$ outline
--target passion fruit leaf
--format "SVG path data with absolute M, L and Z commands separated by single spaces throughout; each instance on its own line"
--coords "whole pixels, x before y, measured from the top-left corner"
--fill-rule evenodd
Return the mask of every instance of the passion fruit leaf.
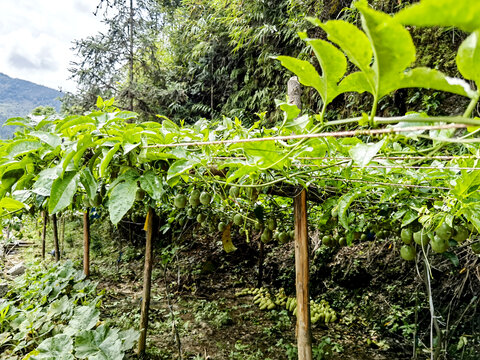
M 83 170 L 80 175 L 80 181 L 84 188 L 89 198 L 92 199 L 95 197 L 97 190 L 98 184 L 91 171 L 88 167 L 84 169 Z
M 480 30 L 477 29 L 464 40 L 461 45 L 457 53 L 456 60 L 457 65 L 458 69 L 462 75 L 466 79 L 475 81 L 477 85 L 480 84 L 480 40 L 479 42 L 480 34 Z M 479 17 L 480 15 L 480 6 L 479 8 Z
M 160 200 L 165 192 L 163 188 L 162 178 L 156 175 L 152 170 L 147 170 L 139 179 L 141 188 L 146 191 L 151 198 L 155 200 Z
M 459 260 L 456 254 L 452 252 L 444 252 L 442 255 L 446 258 L 451 261 L 452 264 L 456 267 L 460 266 L 459 265 Z
M 480 3 L 476 1 L 466 0 L 422 0 L 421 2 L 407 7 L 397 13 L 395 17 L 395 20 L 405 25 L 413 25 L 421 27 L 437 26 L 444 27 L 456 27 L 467 32 L 472 32 L 480 28 Z
M 196 162 L 188 160 L 182 159 L 174 162 L 169 168 L 167 174 L 167 180 L 169 180 L 175 177 L 180 175 L 188 170 L 190 170 L 196 163 Z
M 351 229 L 350 228 L 347 215 L 348 217 L 347 211 L 352 202 L 357 198 L 363 195 L 365 188 L 355 189 L 345 194 L 339 199 L 337 209 L 338 207 L 338 216 L 340 224 L 347 230 Z
M 23 203 L 19 201 L 9 197 L 3 197 L 0 201 L 0 208 L 9 211 L 14 211 L 19 210 L 26 207 L 27 206 Z
M 401 226 L 404 227 L 410 224 L 415 221 L 419 217 L 418 212 L 412 210 L 408 210 L 403 217 Z
M 108 208 L 111 221 L 115 226 L 131 208 L 135 202 L 136 193 L 137 187 L 136 181 L 126 181 L 118 184 L 111 190 L 108 204 Z
M 370 144 L 358 144 L 350 149 L 349 153 L 352 158 L 357 165 L 364 167 L 369 164 L 373 157 L 377 155 L 378 151 L 381 149 L 385 142 L 385 138 L 380 141 L 376 143 Z
M 306 18 L 316 26 L 320 27 L 328 34 L 328 39 L 338 45 L 345 53 L 353 64 L 354 64 L 363 72 L 367 73 L 369 70 L 373 55 L 372 47 L 368 38 L 365 33 L 352 24 L 342 20 L 333 20 L 322 23 L 319 19 L 313 18 Z M 372 92 L 373 88 L 369 91 Z
M 48 209 L 51 214 L 54 214 L 64 209 L 70 205 L 72 201 L 74 195 L 77 190 L 78 182 L 80 175 L 78 172 L 69 172 L 64 174 L 63 178 L 58 178 L 53 182 L 52 187 L 49 203 Z
M 120 143 L 116 144 L 104 154 L 104 157 L 101 162 L 100 169 L 100 175 L 102 178 L 106 176 L 106 172 L 110 163 L 113 158 L 113 157 L 119 149 L 120 147 Z

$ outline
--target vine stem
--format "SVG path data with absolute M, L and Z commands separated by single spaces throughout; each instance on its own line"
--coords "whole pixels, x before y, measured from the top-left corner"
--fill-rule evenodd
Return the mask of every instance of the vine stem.
M 439 130 L 461 128 L 465 128 L 471 122 L 467 121 L 464 123 L 455 123 L 450 120 L 450 124 L 433 126 L 416 126 L 400 128 L 390 128 L 358 130 L 331 132 L 313 133 L 298 135 L 279 136 L 258 138 L 221 140 L 177 143 L 159 144 L 143 146 L 142 148 L 159 148 L 178 147 L 197 146 L 222 145 L 270 141 L 310 139 L 330 137 L 349 137 L 365 135 L 376 135 L 430 130 Z M 480 122 L 472 119 L 466 119 L 473 121 L 475 124 L 480 126 Z
M 463 115 L 463 117 L 467 117 L 466 118 L 470 117 L 478 102 L 479 98 L 479 94 L 477 92 L 477 96 L 471 99 L 471 100 L 466 110 Z

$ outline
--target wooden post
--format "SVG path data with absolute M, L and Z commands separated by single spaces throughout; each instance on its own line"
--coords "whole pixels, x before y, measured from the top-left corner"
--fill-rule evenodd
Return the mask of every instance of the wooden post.
M 43 210 L 42 212 L 43 218 L 42 240 L 42 259 L 45 259 L 46 247 L 46 231 L 48 218 L 48 214 L 47 210 Z
M 146 338 L 148 326 L 148 317 L 150 300 L 151 282 L 151 278 L 153 263 L 153 243 L 156 223 L 155 218 L 155 213 L 154 209 L 150 207 L 147 214 L 145 227 L 147 232 L 146 237 L 145 257 L 144 274 L 143 289 L 141 310 L 140 329 L 140 335 L 138 345 L 138 355 L 142 356 L 145 352 L 146 344 Z
M 57 222 L 57 218 L 56 214 L 53 214 L 52 217 L 53 235 L 54 245 L 55 257 L 55 261 L 58 262 L 60 260 L 59 247 L 58 233 Z
M 312 360 L 312 345 L 310 319 L 309 296 L 309 259 L 307 225 L 307 210 L 306 203 L 307 194 L 305 188 L 294 199 L 295 244 L 296 289 L 297 305 L 297 336 L 298 360 Z
M 84 252 L 83 263 L 83 269 L 85 276 L 89 277 L 90 271 L 90 258 L 89 254 L 90 244 L 90 231 L 89 212 L 89 208 L 87 208 L 83 215 L 83 248 Z
M 288 102 L 291 104 L 295 105 L 300 109 L 302 109 L 301 100 L 301 95 L 302 91 L 301 86 L 296 76 L 292 76 L 288 81 L 287 84 Z

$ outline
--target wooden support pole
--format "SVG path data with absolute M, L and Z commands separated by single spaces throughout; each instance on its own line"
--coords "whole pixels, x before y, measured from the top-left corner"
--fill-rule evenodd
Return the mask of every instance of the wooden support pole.
M 87 208 L 83 215 L 83 250 L 84 254 L 83 259 L 83 269 L 85 276 L 89 277 L 90 273 L 90 229 L 89 212 L 89 208 Z
M 148 317 L 150 300 L 151 282 L 151 277 L 153 265 L 153 244 L 156 222 L 154 209 L 150 207 L 147 214 L 145 227 L 147 232 L 146 237 L 145 257 L 144 274 L 143 289 L 141 310 L 140 329 L 140 335 L 138 345 L 138 355 L 142 356 L 145 352 L 146 346 L 146 338 L 148 326 Z
M 42 259 L 45 259 L 46 247 L 46 231 L 48 218 L 48 214 L 47 210 L 43 210 L 42 212 L 43 218 L 42 240 Z
M 57 223 L 57 218 L 56 214 L 53 214 L 52 217 L 53 235 L 55 256 L 55 260 L 57 263 L 60 259 L 59 246 L 58 232 Z
M 312 347 L 310 317 L 309 296 L 309 252 L 307 228 L 307 194 L 305 188 L 294 199 L 295 244 L 296 289 L 297 305 L 297 336 L 298 360 L 312 360 Z
M 298 80 L 297 76 L 293 76 L 288 80 L 287 85 L 288 102 L 291 104 L 295 105 L 300 109 L 302 109 L 301 99 L 301 95 L 302 91 L 301 85 Z

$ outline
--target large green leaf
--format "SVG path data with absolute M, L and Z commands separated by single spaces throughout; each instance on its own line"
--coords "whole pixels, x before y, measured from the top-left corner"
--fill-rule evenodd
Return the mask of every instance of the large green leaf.
M 324 82 L 316 70 L 314 66 L 307 61 L 295 58 L 288 56 L 279 56 L 275 58 L 280 61 L 283 66 L 294 73 L 298 78 L 300 83 L 306 86 L 312 87 L 316 89 L 319 93 L 321 97 L 325 100 L 327 96 L 327 90 Z
M 378 152 L 382 147 L 385 142 L 385 139 L 383 139 L 377 143 L 369 144 L 358 144 L 350 149 L 349 153 L 352 158 L 356 164 L 360 165 L 361 167 L 365 167 L 372 159 Z
M 110 329 L 107 325 L 103 324 L 95 330 L 83 331 L 78 334 L 75 339 L 75 356 L 80 359 L 97 360 L 114 360 L 123 359 L 124 355 L 122 348 L 122 341 L 119 337 L 118 330 Z
M 152 170 L 148 170 L 139 178 L 141 188 L 146 191 L 151 198 L 155 200 L 160 200 L 164 192 L 163 185 L 160 177 L 155 174 Z
M 467 32 L 472 32 L 480 28 L 480 2 L 476 0 L 422 0 L 421 2 L 407 7 L 396 14 L 395 19 L 404 25 L 427 26 L 456 27 Z
M 49 168 L 44 170 L 40 172 L 39 177 L 33 186 L 32 191 L 37 194 L 47 197 L 50 196 L 51 191 L 54 180 L 58 178 L 59 169 L 55 167 L 56 168 Z
M 194 166 L 196 162 L 184 159 L 182 159 L 174 162 L 169 168 L 167 174 L 167 180 L 169 180 L 177 176 L 182 174 L 188 170 L 189 170 Z
M 259 142 L 240 143 L 232 145 L 230 149 L 242 149 L 249 162 L 252 162 L 260 168 L 264 170 L 268 168 L 273 168 L 279 170 L 281 170 L 287 161 L 280 149 L 276 145 L 275 141 L 263 141 Z
M 319 62 L 322 69 L 322 78 L 324 82 L 327 93 L 326 92 L 324 100 L 328 105 L 338 94 L 338 83 L 343 77 L 347 69 L 347 61 L 345 55 L 332 44 L 323 40 L 317 39 L 304 39 L 312 48 Z
M 23 155 L 34 152 L 40 148 L 42 147 L 42 146 L 41 142 L 31 139 L 33 140 L 22 139 L 24 140 L 20 140 L 14 141 L 8 146 L 8 156 L 11 160 L 12 159 L 18 156 Z
M 97 190 L 98 184 L 91 171 L 88 167 L 82 170 L 80 177 L 80 180 L 89 198 L 92 199 L 95 197 Z
M 72 202 L 73 197 L 77 189 L 79 177 L 80 177 L 78 172 L 73 171 L 65 173 L 63 177 L 59 177 L 53 181 L 48 208 L 50 213 L 54 214 L 64 209 L 69 206 Z
M 347 211 L 353 201 L 357 198 L 363 195 L 363 189 L 354 189 L 340 197 L 337 206 L 338 214 L 338 218 L 341 225 L 346 229 L 350 229 L 348 221 Z
M 110 149 L 105 153 L 104 157 L 101 162 L 100 167 L 100 175 L 101 177 L 105 177 L 107 169 L 112 159 L 115 154 L 119 149 L 121 144 L 119 143 L 117 144 L 116 144 Z
M 333 20 L 323 23 L 318 19 L 312 18 L 308 18 L 313 24 L 322 28 L 327 34 L 329 40 L 337 44 L 345 53 L 353 64 L 357 66 L 362 72 L 367 72 L 370 67 L 373 55 L 372 47 L 368 38 L 365 33 L 352 24 L 341 20 Z
M 456 61 L 458 69 L 464 78 L 475 81 L 478 87 L 480 84 L 480 44 L 479 40 L 480 34 L 480 30 L 476 30 L 465 39 L 461 45 L 459 49 L 457 54 Z
M 58 334 L 54 336 L 46 339 L 37 347 L 38 354 L 34 355 L 29 358 L 32 360 L 73 360 L 75 359 L 72 353 L 73 349 L 73 339 L 69 336 L 65 334 Z
M 22 209 L 26 207 L 27 206 L 23 203 L 19 201 L 9 197 L 3 197 L 0 201 L 0 208 L 9 211 L 14 211 Z
M 58 136 L 55 134 L 47 132 L 41 131 L 33 131 L 29 133 L 29 134 L 36 137 L 53 148 L 55 148 L 60 145 L 61 145 L 62 139 Z
M 386 85 L 385 91 L 389 92 L 394 90 L 397 88 L 423 88 L 439 90 L 448 92 L 472 98 L 476 97 L 476 92 L 472 90 L 469 84 L 461 79 L 449 77 L 437 70 L 423 67 L 420 67 L 401 73 L 396 83 L 391 83 L 390 86 Z
M 118 183 L 111 191 L 108 206 L 111 222 L 116 225 L 130 209 L 133 205 L 135 201 L 135 197 L 137 189 L 137 185 L 136 181 L 130 181 L 132 180 Z
M 88 306 L 80 306 L 75 308 L 74 313 L 67 327 L 65 328 L 64 333 L 69 335 L 73 335 L 77 333 L 81 330 L 89 330 L 95 327 L 99 319 L 100 314 L 99 310 L 92 305 Z
M 375 74 L 376 90 L 379 99 L 390 92 L 392 88 L 399 88 L 395 84 L 401 73 L 415 61 L 415 47 L 409 32 L 400 24 L 392 19 L 389 15 L 375 10 L 370 7 L 366 1 L 362 0 L 355 4 L 362 16 L 362 25 L 373 49 L 374 60 L 372 67 Z

